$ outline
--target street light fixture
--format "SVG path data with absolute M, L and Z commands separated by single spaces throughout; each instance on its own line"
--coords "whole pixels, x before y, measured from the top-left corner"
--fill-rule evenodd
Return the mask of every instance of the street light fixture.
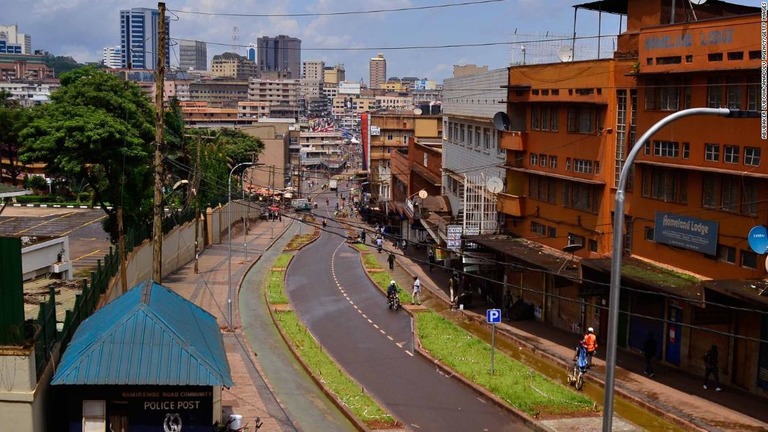
M 228 296 L 227 300 L 228 306 L 229 326 L 230 330 L 234 330 L 233 313 L 232 290 L 232 272 L 231 268 L 232 252 L 231 234 L 232 228 L 232 214 L 231 191 L 231 178 L 233 173 L 238 167 L 245 166 L 250 166 L 254 164 L 253 162 L 245 162 L 235 165 L 230 172 L 228 178 L 228 203 L 227 207 L 228 219 Z
M 631 149 L 622 168 L 615 196 L 615 207 L 613 225 L 613 243 L 609 298 L 609 307 L 606 366 L 603 421 L 602 428 L 603 432 L 611 432 L 612 428 L 616 358 L 616 347 L 618 332 L 619 304 L 622 254 L 624 210 L 625 188 L 631 167 L 637 155 L 651 137 L 666 125 L 684 117 L 699 115 L 712 115 L 735 118 L 759 118 L 760 113 L 756 111 L 744 111 L 725 108 L 690 108 L 672 114 L 655 123 L 649 130 L 640 137 Z

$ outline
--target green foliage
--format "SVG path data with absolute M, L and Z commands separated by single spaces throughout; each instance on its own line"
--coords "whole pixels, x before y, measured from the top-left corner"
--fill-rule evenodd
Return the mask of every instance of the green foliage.
M 34 175 L 32 176 L 25 176 L 24 181 L 24 187 L 27 189 L 31 189 L 35 191 L 48 191 L 48 186 L 47 181 L 41 176 Z
M 287 336 L 291 344 L 316 377 L 352 411 L 356 417 L 369 424 L 379 424 L 383 423 L 394 426 L 396 421 L 369 396 L 361 386 L 352 380 L 323 350 L 293 312 L 278 312 L 276 316 L 276 320 Z
M 269 275 L 266 294 L 267 298 L 267 302 L 271 305 L 277 305 L 288 304 L 289 300 L 284 292 L 283 287 L 284 271 L 271 271 Z
M 368 269 L 382 269 L 382 267 L 374 255 L 369 253 L 370 254 L 363 254 L 363 263 L 365 268 Z
M 61 76 L 63 74 L 71 71 L 77 69 L 85 67 L 85 65 L 80 64 L 75 60 L 71 57 L 67 56 L 55 56 L 47 52 L 44 57 L 44 61 L 47 66 L 52 69 L 57 76 Z
M 423 347 L 439 360 L 471 381 L 485 388 L 518 409 L 530 415 L 540 414 L 564 415 L 589 411 L 593 404 L 590 399 L 564 386 L 554 382 L 527 366 L 497 351 L 494 360 L 494 375 L 490 374 L 491 348 L 489 344 L 477 338 L 436 313 L 430 311 L 416 314 L 417 332 Z
M 107 209 L 107 202 L 122 206 L 125 226 L 140 226 L 149 220 L 153 188 L 150 164 L 153 148 L 151 144 L 154 138 L 154 114 L 149 99 L 136 85 L 91 67 L 85 67 L 66 74 L 61 78 L 62 87 L 52 95 L 52 103 L 34 109 L 34 119 L 20 134 L 22 145 L 20 160 L 25 163 L 46 163 L 48 175 L 77 183 L 83 181 L 91 188 L 95 202 L 109 215 L 104 224 L 114 241 L 117 237 L 116 220 L 116 209 Z
M 0 92 L 0 169 L 4 170 L 8 175 L 12 184 L 17 185 L 17 180 L 25 168 L 19 162 L 19 151 L 21 144 L 19 134 L 28 124 L 31 120 L 31 110 L 21 108 L 8 99 L 10 93 L 4 92 Z

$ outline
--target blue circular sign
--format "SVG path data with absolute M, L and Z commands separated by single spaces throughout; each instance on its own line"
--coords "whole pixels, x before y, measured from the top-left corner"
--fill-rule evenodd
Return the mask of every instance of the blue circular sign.
M 748 238 L 748 242 L 750 246 L 753 251 L 759 254 L 765 254 L 768 250 L 768 230 L 765 226 L 759 225 L 754 227 L 749 231 Z

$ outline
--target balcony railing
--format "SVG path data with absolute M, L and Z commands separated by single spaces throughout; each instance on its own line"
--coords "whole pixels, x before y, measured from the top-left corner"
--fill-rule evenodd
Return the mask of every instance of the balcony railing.
M 503 214 L 515 217 L 522 217 L 524 208 L 524 197 L 522 197 L 505 193 L 497 193 L 497 210 Z
M 501 148 L 503 149 L 515 151 L 524 151 L 526 147 L 527 136 L 527 132 L 517 131 L 502 131 L 499 138 L 500 142 L 499 143 Z

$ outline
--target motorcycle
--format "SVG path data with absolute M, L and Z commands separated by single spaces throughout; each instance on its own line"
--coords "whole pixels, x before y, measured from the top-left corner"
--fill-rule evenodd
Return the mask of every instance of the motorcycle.
M 401 306 L 398 294 L 390 294 L 388 300 L 388 308 L 391 310 L 397 311 L 400 307 Z
M 327 224 L 326 220 L 323 220 L 322 223 L 323 228 L 324 228 L 328 225 Z

